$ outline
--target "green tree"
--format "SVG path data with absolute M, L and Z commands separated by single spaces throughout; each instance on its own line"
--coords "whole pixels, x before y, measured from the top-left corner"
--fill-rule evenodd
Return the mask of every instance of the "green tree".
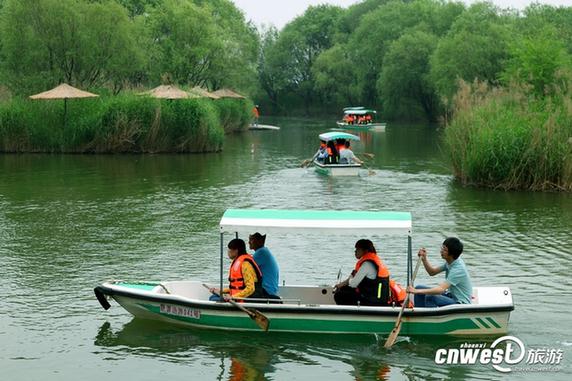
M 414 30 L 403 35 L 391 44 L 387 53 L 384 58 L 382 72 L 378 81 L 378 89 L 385 113 L 391 118 L 416 118 L 414 110 L 420 108 L 427 119 L 431 121 L 436 120 L 439 113 L 439 100 L 430 80 L 429 75 L 430 70 L 429 59 L 437 44 L 437 36 L 421 30 Z
M 521 83 L 526 83 L 532 86 L 534 93 L 540 96 L 554 91 L 558 84 L 557 82 L 560 76 L 561 72 L 572 69 L 572 60 L 571 55 L 567 52 L 564 41 L 556 38 L 557 31 L 549 27 L 538 31 L 536 35 L 528 37 L 523 37 L 515 40 L 510 48 L 510 52 L 511 56 L 501 77 L 505 83 L 515 80 Z
M 1 48 L 1 70 L 4 81 L 17 93 L 27 93 L 43 89 L 63 81 L 79 86 L 88 87 L 112 84 L 116 90 L 122 86 L 124 79 L 141 69 L 143 60 L 142 55 L 135 42 L 133 27 L 124 8 L 113 1 L 91 2 L 72 0 L 6 0 L 0 16 Z
M 282 71 L 287 81 L 284 88 L 301 98 L 304 106 L 308 108 L 315 99 L 314 86 L 314 78 L 312 67 L 320 53 L 333 45 L 333 38 L 336 28 L 336 24 L 342 11 L 339 7 L 323 5 L 314 7 L 309 7 L 304 14 L 286 25 L 280 34 L 273 48 L 268 51 L 272 55 L 267 58 L 273 62 L 279 62 L 280 66 L 273 69 Z
M 445 34 L 460 13 L 465 9 L 461 3 L 446 3 L 442 1 L 428 0 L 420 0 L 413 2 L 395 1 L 386 3 L 362 17 L 359 25 L 349 38 L 348 46 L 352 51 L 358 83 L 361 89 L 363 102 L 369 104 L 377 104 L 377 82 L 382 69 L 382 62 L 392 42 L 397 39 L 409 29 L 422 25 L 427 31 L 439 36 Z
M 457 90 L 459 78 L 471 83 L 476 79 L 496 84 L 503 67 L 503 63 L 508 57 L 508 46 L 510 39 L 512 17 L 499 14 L 498 9 L 489 3 L 479 3 L 472 6 L 457 19 L 446 36 L 441 39 L 431 58 L 431 79 L 439 95 L 449 103 Z
M 357 82 L 352 57 L 346 45 L 338 44 L 333 47 L 323 52 L 317 59 L 313 68 L 315 80 L 315 88 L 316 92 L 322 94 L 322 98 L 325 102 L 334 106 L 358 104 L 360 97 L 360 89 Z

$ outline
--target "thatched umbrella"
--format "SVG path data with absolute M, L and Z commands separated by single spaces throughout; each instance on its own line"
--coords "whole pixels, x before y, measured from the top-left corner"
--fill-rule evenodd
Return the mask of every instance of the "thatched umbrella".
M 214 92 L 212 93 L 215 95 L 221 98 L 237 98 L 244 99 L 247 98 L 241 95 L 229 89 L 221 89 Z
M 190 90 L 190 92 L 199 96 L 200 97 L 214 99 L 219 99 L 220 97 L 200 87 L 196 86 Z
M 140 93 L 140 95 L 148 95 L 155 98 L 164 99 L 177 99 L 196 98 L 200 97 L 198 95 L 186 92 L 173 85 L 162 85 L 143 93 Z
M 67 99 L 74 98 L 84 98 L 99 97 L 99 95 L 84 91 L 80 90 L 65 83 L 63 83 L 56 87 L 51 90 L 47 91 L 34 95 L 30 96 L 31 99 L 64 99 L 64 115 L 63 117 L 64 129 L 66 124 L 67 104 Z

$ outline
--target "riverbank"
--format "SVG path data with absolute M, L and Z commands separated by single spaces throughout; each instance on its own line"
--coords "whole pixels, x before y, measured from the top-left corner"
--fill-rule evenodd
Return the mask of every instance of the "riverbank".
M 522 86 L 512 85 L 505 88 L 492 88 L 482 84 L 463 84 L 456 98 L 453 119 L 445 129 L 444 142 L 450 157 L 455 177 L 463 184 L 506 190 L 557 191 L 572 191 L 572 92 L 568 90 L 559 90 L 541 97 L 535 95 Z
M 177 153 L 216 152 L 222 149 L 225 134 L 245 130 L 248 125 L 253 105 L 250 101 L 242 99 L 193 99 L 163 100 L 126 93 L 115 96 L 104 96 L 94 99 L 79 99 L 69 100 L 64 121 L 64 101 L 35 101 L 18 98 L 0 104 L 0 152 L 23 153 L 160 153 L 164 152 Z

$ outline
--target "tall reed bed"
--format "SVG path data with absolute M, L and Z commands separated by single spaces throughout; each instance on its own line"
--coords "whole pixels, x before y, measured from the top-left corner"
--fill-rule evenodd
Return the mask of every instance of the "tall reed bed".
M 225 132 L 245 128 L 250 117 L 249 101 L 228 99 L 214 101 L 206 99 L 161 100 L 129 94 L 117 96 L 102 96 L 101 98 L 68 100 L 68 110 L 64 125 L 63 101 L 34 101 L 16 98 L 4 103 L 0 104 L 0 151 L 7 152 L 120 153 L 199 152 L 221 151 Z
M 482 83 L 462 84 L 456 96 L 452 121 L 445 127 L 444 142 L 450 156 L 455 176 L 464 184 L 482 186 L 507 190 L 514 189 L 542 191 L 553 190 L 572 191 L 572 94 L 569 84 L 560 87 L 542 97 L 533 96 L 529 88 L 522 85 L 512 84 L 504 88 L 494 88 Z

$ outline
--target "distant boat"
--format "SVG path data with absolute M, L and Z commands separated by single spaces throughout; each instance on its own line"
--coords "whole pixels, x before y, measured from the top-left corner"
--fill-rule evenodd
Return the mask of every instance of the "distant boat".
M 313 162 L 316 172 L 318 173 L 336 177 L 341 176 L 358 176 L 361 168 L 361 164 L 327 164 L 319 162 L 316 158 Z M 319 139 L 326 142 L 343 140 L 358 141 L 361 139 L 358 136 L 343 132 L 327 132 L 319 135 Z
M 386 127 L 386 123 L 375 122 L 374 120 L 377 114 L 377 111 L 372 109 L 367 109 L 364 107 L 358 106 L 360 107 L 347 107 L 343 109 L 344 115 L 343 120 L 336 122 L 337 126 L 344 129 L 367 130 L 384 131 Z
M 250 124 L 249 126 L 249 130 L 280 130 L 280 127 L 276 126 L 259 124 Z

